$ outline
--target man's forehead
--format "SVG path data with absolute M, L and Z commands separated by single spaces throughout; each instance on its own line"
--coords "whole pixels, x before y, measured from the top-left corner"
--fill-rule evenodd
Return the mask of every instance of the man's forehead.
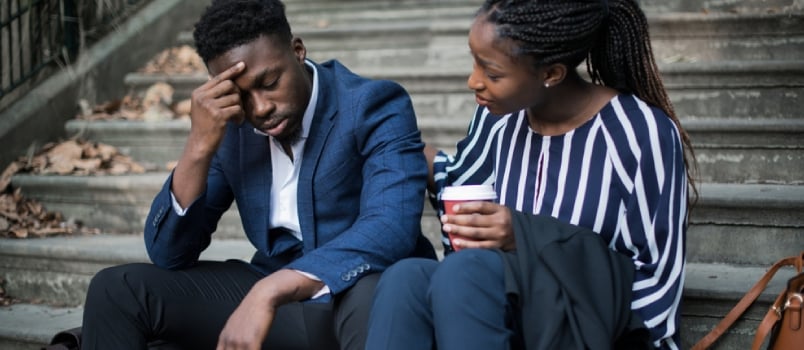
M 276 38 L 268 36 L 261 36 L 253 40 L 234 47 L 230 49 L 208 62 L 207 66 L 210 74 L 214 75 L 219 74 L 235 64 L 242 61 L 246 63 L 246 71 L 256 66 L 267 67 L 260 70 L 268 69 L 272 70 L 281 65 L 281 60 L 286 54 L 290 47 L 289 45 L 281 45 Z

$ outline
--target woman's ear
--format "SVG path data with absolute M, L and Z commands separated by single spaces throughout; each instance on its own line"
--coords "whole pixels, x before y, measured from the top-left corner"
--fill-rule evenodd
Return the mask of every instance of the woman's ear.
M 566 77 L 567 73 L 567 69 L 566 65 L 559 63 L 556 63 L 545 66 L 542 71 L 542 75 L 543 81 L 545 86 L 555 86 L 561 83 Z

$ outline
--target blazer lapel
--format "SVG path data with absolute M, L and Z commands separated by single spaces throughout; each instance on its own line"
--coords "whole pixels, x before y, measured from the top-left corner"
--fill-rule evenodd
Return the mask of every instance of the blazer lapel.
M 241 159 L 240 164 L 240 169 L 243 192 L 247 199 L 248 208 L 238 208 L 242 217 L 247 219 L 245 228 L 247 233 L 252 232 L 256 233 L 253 238 L 258 247 L 265 247 L 268 251 L 272 251 L 268 234 L 269 230 L 270 194 L 272 182 L 272 168 L 267 137 L 256 134 L 250 124 L 246 123 L 238 129 L 241 141 L 240 150 Z
M 315 63 L 318 74 L 319 94 L 314 117 L 310 127 L 310 131 L 305 146 L 299 177 L 297 195 L 299 217 L 305 252 L 312 250 L 317 246 L 315 228 L 315 217 L 313 201 L 313 181 L 315 172 L 320 160 L 323 149 L 334 124 L 334 119 L 338 109 L 335 87 L 331 84 L 335 81 L 332 71 Z

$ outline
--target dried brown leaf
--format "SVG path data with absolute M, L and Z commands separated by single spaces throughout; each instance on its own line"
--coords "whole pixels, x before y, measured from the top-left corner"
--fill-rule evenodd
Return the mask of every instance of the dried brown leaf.
M 203 61 L 193 47 L 186 45 L 177 47 L 171 48 L 164 50 L 155 56 L 139 71 L 150 74 L 189 74 L 206 71 Z
M 173 160 L 175 161 L 170 161 L 166 163 L 166 167 L 165 165 L 166 170 L 171 171 L 177 166 L 178 162 L 179 161 Z
M 29 232 L 27 229 L 23 228 L 16 228 L 9 231 L 10 235 L 10 236 L 14 238 L 26 238 L 29 236 Z
M 171 85 L 163 82 L 159 82 L 150 86 L 146 91 L 142 100 L 142 107 L 147 110 L 155 106 L 169 106 L 172 104 L 172 100 L 174 89 Z
M 120 99 L 109 101 L 97 105 L 93 108 L 93 112 L 98 113 L 103 113 L 112 114 L 121 108 L 124 102 Z
M 189 99 L 185 99 L 175 104 L 173 111 L 178 115 L 189 115 L 191 111 L 191 100 Z
M 130 168 L 127 164 L 117 162 L 112 164 L 112 166 L 108 169 L 108 173 L 111 175 L 119 175 L 124 174 L 128 172 Z
M 46 236 L 51 236 L 61 234 L 69 234 L 74 233 L 69 228 L 55 227 L 49 227 L 31 231 L 33 235 L 41 237 Z
M 11 181 L 12 176 L 18 172 L 22 167 L 22 163 L 15 161 L 10 164 L 5 169 L 0 176 L 0 193 L 4 192 L 9 185 Z
M 60 175 L 66 175 L 72 173 L 75 167 L 74 168 L 73 160 L 60 158 L 54 158 L 49 166 L 45 171 L 46 174 L 50 173 L 54 173 Z
M 82 146 L 78 144 L 77 140 L 68 140 L 56 146 L 48 152 L 48 159 L 50 162 L 69 161 L 81 158 L 83 151 Z
M 73 166 L 77 169 L 84 170 L 88 172 L 91 172 L 100 168 L 102 163 L 102 159 L 98 158 L 94 158 L 90 159 L 82 159 L 73 161 Z
M 107 161 L 111 160 L 114 155 L 119 153 L 117 148 L 111 145 L 99 143 L 94 146 L 99 156 L 103 161 Z

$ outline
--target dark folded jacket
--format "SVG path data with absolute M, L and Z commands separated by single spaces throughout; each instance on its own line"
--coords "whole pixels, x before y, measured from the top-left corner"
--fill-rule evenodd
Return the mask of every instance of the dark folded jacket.
M 501 252 L 506 268 L 505 275 L 506 291 L 515 313 L 514 319 L 522 337 L 514 341 L 515 348 L 534 349 L 601 349 L 624 348 L 632 349 L 651 348 L 648 332 L 643 323 L 630 309 L 634 268 L 631 259 L 610 249 L 599 235 L 588 229 L 564 223 L 549 216 L 528 214 L 512 211 L 517 250 L 510 252 Z

